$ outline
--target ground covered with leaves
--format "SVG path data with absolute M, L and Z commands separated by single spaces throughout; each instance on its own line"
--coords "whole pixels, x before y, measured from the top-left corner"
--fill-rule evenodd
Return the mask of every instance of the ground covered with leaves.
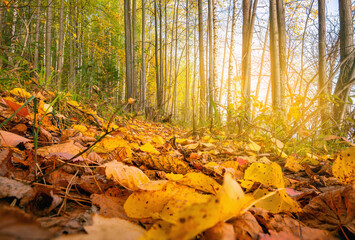
M 222 132 L 203 131 L 197 136 L 192 136 L 190 132 L 171 125 L 146 121 L 142 119 L 114 115 L 109 119 L 103 119 L 92 109 L 73 100 L 69 94 L 56 97 L 53 93 L 42 90 L 28 92 L 24 89 L 17 88 L 1 92 L 0 105 L 0 239 L 7 239 L 124 239 L 296 239 L 354 239 L 355 229 L 355 149 L 347 139 L 331 135 L 324 138 L 323 151 L 329 142 L 341 142 L 349 147 L 336 154 L 325 155 L 312 152 L 302 156 L 290 152 L 279 139 L 253 136 L 239 140 L 228 136 Z M 52 110 L 55 103 L 57 111 Z

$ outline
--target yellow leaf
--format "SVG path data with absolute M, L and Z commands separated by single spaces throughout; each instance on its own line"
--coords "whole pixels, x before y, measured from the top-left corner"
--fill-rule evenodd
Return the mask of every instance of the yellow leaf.
M 155 149 L 151 144 L 152 143 L 147 142 L 149 143 L 143 144 L 145 145 L 140 146 L 140 149 L 141 151 L 153 154 L 158 154 L 159 156 L 160 152 Z
M 175 173 L 186 174 L 190 169 L 190 168 L 186 162 L 182 160 L 177 157 L 174 157 L 170 155 L 165 154 L 163 155 L 157 156 L 151 157 L 153 156 L 141 156 L 139 160 L 145 165 L 153 169 L 160 170 L 162 171 Z
M 155 144 L 162 145 L 165 143 L 164 139 L 160 136 L 154 136 L 152 139 L 152 140 Z
M 221 186 L 215 180 L 208 176 L 202 173 L 196 172 L 190 172 L 192 173 L 187 173 L 182 179 L 178 180 L 178 183 L 189 186 L 196 189 L 209 193 L 216 194 L 219 190 Z
M 257 144 L 251 140 L 250 139 L 250 144 L 249 142 L 248 146 L 250 149 L 251 150 L 256 152 L 260 151 L 261 147 Z
M 72 106 L 77 107 L 79 107 L 79 105 L 76 101 L 72 100 L 68 100 L 67 103 Z
M 82 133 L 86 132 L 88 130 L 86 126 L 82 125 L 73 125 L 72 127 L 73 129 L 78 131 Z
M 301 209 L 297 203 L 292 198 L 288 196 L 285 190 L 284 189 L 277 192 L 271 196 L 256 202 L 255 205 L 256 207 L 260 207 L 273 213 L 286 212 L 297 212 L 301 211 Z M 270 193 L 267 189 L 257 189 L 253 194 L 256 199 L 258 199 Z
M 181 174 L 167 173 L 165 176 L 166 178 L 173 181 L 177 181 L 183 178 L 185 176 Z
M 116 148 L 120 147 L 125 149 L 127 156 L 128 157 L 132 157 L 132 151 L 130 146 L 127 141 L 126 141 L 119 136 L 114 137 L 110 136 L 107 136 L 98 143 L 93 149 L 95 152 L 104 153 L 115 150 Z
M 239 163 L 236 161 L 226 161 L 222 163 L 221 166 L 225 168 L 230 168 L 234 169 L 235 172 L 239 171 L 238 170 Z
M 299 163 L 301 162 L 293 156 L 289 156 L 286 160 L 285 168 L 293 172 L 299 172 L 300 170 L 304 170 L 303 166 Z
M 212 197 L 206 202 L 198 204 L 194 204 L 176 213 L 175 222 L 171 222 L 170 225 L 164 222 L 159 229 L 155 224 L 141 239 L 173 239 L 186 240 L 194 238 L 198 234 L 222 221 L 225 221 L 233 217 L 241 214 L 251 202 L 252 198 L 246 197 L 237 182 L 232 179 L 231 175 L 225 174 L 224 183 L 221 189 L 216 196 Z
M 18 97 L 26 98 L 30 98 L 32 95 L 24 89 L 20 88 L 15 88 L 9 91 L 9 92 L 14 95 Z
M 351 147 L 341 152 L 337 157 L 334 163 L 332 168 L 333 174 L 342 184 L 351 184 L 355 182 L 355 147 Z
M 191 192 L 195 192 L 195 190 L 191 188 L 172 182 L 167 182 L 162 189 L 158 190 L 149 190 L 139 191 L 135 192 L 129 196 L 124 205 L 125 213 L 126 211 L 127 216 L 134 218 L 145 218 L 155 216 L 159 216 L 159 214 L 163 209 L 166 204 L 171 200 L 184 198 L 184 194 L 185 195 Z
M 249 167 L 245 170 L 244 179 L 245 180 L 250 180 L 256 182 L 258 182 L 264 185 L 276 188 L 284 188 L 285 186 L 281 167 L 276 163 L 272 162 L 271 164 L 258 163 L 254 163 Z
M 126 165 L 121 162 L 113 161 L 112 162 L 106 163 L 104 166 L 106 167 L 105 172 L 107 178 L 116 181 L 122 186 L 130 190 L 134 191 L 139 189 L 138 185 L 146 183 L 150 181 L 148 177 L 139 169 L 137 167 L 129 166 Z

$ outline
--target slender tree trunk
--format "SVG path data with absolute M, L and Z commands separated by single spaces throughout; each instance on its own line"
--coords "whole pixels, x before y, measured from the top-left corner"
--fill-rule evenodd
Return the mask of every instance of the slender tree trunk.
M 340 101 L 334 105 L 334 111 L 333 116 L 335 120 L 338 124 L 342 124 L 345 116 L 346 110 L 347 105 L 348 107 L 348 100 L 351 88 L 353 86 L 354 82 L 355 63 L 354 60 L 355 58 L 353 50 L 354 50 L 354 45 L 353 34 L 354 28 L 352 20 L 352 9 L 351 0 L 339 0 L 340 31 L 339 33 L 340 39 L 340 62 L 346 61 L 341 67 L 339 77 L 336 84 L 334 95 L 338 97 Z
M 206 96 L 205 90 L 206 86 L 205 80 L 205 76 L 204 55 L 204 48 L 203 21 L 203 11 L 202 0 L 198 0 L 198 19 L 199 39 L 199 59 L 200 67 L 199 65 L 200 83 L 200 113 L 199 120 L 200 118 L 200 123 L 203 124 L 205 123 L 205 115 L 206 111 L 205 104 L 206 100 L 205 96 Z
M 162 2 L 163 1 L 159 0 L 159 40 L 160 38 L 159 45 L 160 61 L 159 61 L 160 79 L 160 84 L 159 88 L 161 91 L 161 101 L 163 102 L 163 100 L 162 96 L 163 96 L 165 91 L 164 86 L 165 79 L 164 78 L 164 69 L 163 52 L 164 54 L 163 47 L 163 30 L 162 11 Z
M 51 41 L 52 23 L 52 5 L 53 1 L 51 0 L 47 0 L 47 14 L 46 37 L 46 71 L 45 78 L 47 83 L 51 82 L 50 81 L 51 71 Z
M 132 38 L 131 37 L 132 42 L 132 84 L 131 82 L 132 88 L 131 98 L 136 98 L 137 94 L 137 51 L 136 47 L 137 43 L 136 30 L 137 32 L 136 23 L 136 10 L 137 12 L 136 0 L 133 0 L 132 3 L 132 10 L 131 12 L 132 20 L 131 28 Z M 132 110 L 133 108 L 134 104 L 133 106 L 132 104 Z
M 36 20 L 35 41 L 34 58 L 34 68 L 36 69 L 38 68 L 39 56 L 39 35 L 40 29 L 41 11 L 41 0 L 37 0 L 36 15 L 37 19 Z
M 148 0 L 142 0 L 142 59 L 142 68 L 141 72 L 140 93 L 141 109 L 144 111 L 145 111 L 146 91 L 146 81 L 145 77 L 146 71 L 145 49 L 145 43 L 146 39 L 145 35 L 146 27 L 146 18 L 145 14 L 146 2 Z
M 329 93 L 327 87 L 323 87 L 327 84 L 326 61 L 326 24 L 325 19 L 326 21 L 325 8 L 325 0 L 318 0 L 318 48 L 319 54 L 318 52 L 319 58 L 319 76 L 318 85 L 319 89 L 324 89 L 320 94 L 319 107 L 322 108 L 321 113 L 321 120 L 322 124 L 325 124 L 330 113 L 329 104 L 326 99 Z
M 154 7 L 155 17 L 154 15 L 155 23 L 155 52 L 156 70 L 156 79 L 157 97 L 156 95 L 157 101 L 157 109 L 160 110 L 162 109 L 162 103 L 160 87 L 161 86 L 159 76 L 159 55 L 158 47 L 159 49 L 158 40 L 159 36 L 158 35 L 158 19 L 157 8 L 157 4 L 156 0 L 154 0 Z
M 236 10 L 237 0 L 233 0 L 233 5 L 232 9 L 233 9 L 232 17 L 232 21 L 231 40 L 230 44 L 229 63 L 228 71 L 227 90 L 227 126 L 231 131 L 232 124 L 231 126 L 232 120 L 232 96 L 231 91 L 233 66 L 233 57 L 232 57 L 234 49 L 236 21 Z
M 281 110 L 281 99 L 280 68 L 279 45 L 278 29 L 277 18 L 277 4 L 276 0 L 270 0 L 270 14 L 269 12 L 270 18 L 270 48 L 271 68 L 271 72 L 272 94 L 272 103 L 273 107 L 276 112 Z
M 209 88 L 209 120 L 212 126 L 213 118 L 213 113 L 214 95 L 214 70 L 213 51 L 213 44 L 212 25 L 212 10 L 213 12 L 212 0 L 208 0 L 208 35 L 209 55 Z
M 69 34 L 69 48 L 71 53 L 69 56 L 69 73 L 68 84 L 68 88 L 69 92 L 73 88 L 75 79 L 75 71 L 74 67 L 75 57 L 74 58 L 75 46 L 73 37 L 74 30 L 73 17 L 73 8 L 72 3 L 70 0 L 69 25 L 69 29 L 70 27 Z
M 187 122 L 189 121 L 189 113 L 190 113 L 189 109 L 189 105 L 190 93 L 189 94 L 190 86 L 190 74 L 189 69 L 190 65 L 189 58 L 189 23 L 189 0 L 186 0 L 186 71 L 185 90 L 185 108 L 184 121 Z
M 179 10 L 179 0 L 177 0 L 177 7 L 175 23 L 175 28 L 176 26 L 175 33 L 175 53 L 174 70 L 175 68 L 174 85 L 173 102 L 172 107 L 173 105 L 173 113 L 176 119 L 177 115 L 177 87 L 178 69 L 178 64 L 177 60 L 178 50 L 178 34 Z
M 285 94 L 286 76 L 287 63 L 286 60 L 287 53 L 286 52 L 286 31 L 284 3 L 284 0 L 277 0 L 277 19 L 278 25 L 279 41 L 279 45 L 280 67 L 280 76 L 281 106 L 282 111 L 285 111 L 285 105 L 284 98 Z
M 230 17 L 230 9 L 232 4 L 232 0 L 230 0 L 228 10 L 227 24 L 226 28 L 224 44 L 224 50 L 223 57 L 222 70 L 221 79 L 220 83 L 219 96 L 218 102 L 221 103 L 221 101 L 224 85 L 223 87 L 224 79 L 224 75 L 225 61 L 227 45 L 228 33 Z
M 216 87 L 217 79 L 217 61 L 216 63 L 218 49 L 217 46 L 218 41 L 217 28 L 217 14 L 216 10 L 217 6 L 217 0 L 212 0 L 212 4 L 213 10 L 212 14 L 213 14 L 212 22 L 213 26 L 213 52 L 212 56 L 213 66 L 213 90 L 213 94 L 215 105 L 216 106 L 217 106 L 216 102 L 217 98 L 217 91 Z M 219 114 L 216 114 L 217 118 L 216 120 L 217 124 L 220 124 Z M 217 107 L 216 109 L 217 113 L 218 113 Z
M 131 7 L 130 0 L 124 0 L 124 14 L 125 34 L 125 44 L 126 64 L 126 101 L 130 98 L 132 97 L 132 51 L 132 43 L 131 36 L 132 38 L 131 29 Z
M 192 121 L 193 131 L 193 135 L 196 135 L 197 133 L 197 128 L 196 109 L 196 101 L 197 103 L 195 96 L 196 81 L 197 65 L 197 44 L 196 46 L 197 38 L 196 27 L 194 27 L 194 39 L 193 43 L 194 51 L 194 69 L 193 74 L 192 93 Z M 196 20 L 196 18 L 194 22 L 195 22 L 194 26 L 196 26 Z
M 266 47 L 269 33 L 270 21 L 268 21 L 268 23 L 265 35 L 264 41 L 262 54 L 261 59 L 260 68 L 259 73 L 258 80 L 256 88 L 256 94 L 255 92 L 256 99 L 259 95 L 259 94 L 261 82 L 262 75 L 264 62 L 265 56 Z
M 4 1 L 0 0 L 0 47 L 2 46 L 3 34 L 3 14 L 4 16 L 3 12 L 4 8 L 3 7 L 3 2 Z M 3 64 L 2 59 L 1 57 L 0 59 L 0 69 L 1 69 Z
M 64 0 L 61 0 L 60 11 L 60 20 L 59 39 L 59 49 L 58 70 L 57 83 L 58 91 L 62 90 L 61 89 L 61 81 L 62 71 L 64 52 L 63 44 L 64 38 L 64 30 L 63 26 L 64 18 Z

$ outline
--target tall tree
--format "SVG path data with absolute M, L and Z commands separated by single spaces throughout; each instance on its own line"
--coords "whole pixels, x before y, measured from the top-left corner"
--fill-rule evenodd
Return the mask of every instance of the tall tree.
M 51 74 L 51 66 L 52 68 L 51 61 L 51 42 L 52 24 L 52 7 L 53 1 L 51 0 L 47 0 L 47 10 L 46 29 L 46 55 L 45 53 L 46 58 L 46 62 L 45 67 L 46 65 L 46 71 L 45 78 L 47 83 L 49 83 L 50 78 Z
M 205 75 L 204 54 L 204 49 L 203 20 L 203 11 L 202 0 L 198 0 L 198 19 L 199 39 L 199 65 L 200 85 L 200 113 L 199 120 L 200 118 L 200 123 L 203 124 L 205 123 L 205 119 L 206 107 L 205 109 L 206 103 L 205 105 L 206 100 L 205 95 L 206 97 L 206 86 Z
M 131 49 L 132 51 L 132 84 L 132 91 L 131 96 L 132 98 L 136 98 L 137 92 L 137 51 L 136 47 L 137 43 L 136 31 L 137 29 L 136 24 L 137 26 L 136 10 L 137 12 L 136 0 L 132 0 L 131 23 L 131 28 L 132 39 L 131 37 L 132 45 Z
M 341 124 L 344 119 L 346 108 L 348 105 L 348 100 L 351 88 L 354 82 L 355 63 L 354 62 L 355 57 L 354 54 L 354 41 L 353 34 L 354 28 L 352 18 L 352 9 L 351 0 L 339 0 L 339 6 L 340 28 L 339 37 L 340 35 L 340 61 L 345 63 L 341 67 L 339 77 L 336 84 L 334 95 L 338 97 L 339 101 L 334 105 L 334 111 L 333 116 L 337 123 Z
M 213 51 L 213 43 L 212 24 L 212 10 L 213 12 L 212 5 L 212 0 L 208 0 L 208 36 L 209 62 L 209 68 L 208 66 L 209 74 L 208 84 L 209 94 L 209 119 L 212 125 L 213 116 L 213 112 L 214 94 L 214 70 Z
M 254 22 L 256 14 L 257 0 L 254 0 L 254 5 L 252 0 L 243 0 L 243 32 L 242 65 L 242 93 L 244 101 L 245 107 L 244 109 L 247 119 L 250 114 L 251 110 L 250 98 L 251 88 L 251 56 L 252 38 L 253 34 Z
M 272 96 L 272 105 L 275 111 L 281 111 L 281 94 L 280 63 L 279 46 L 279 42 L 277 16 L 277 4 L 276 0 L 270 0 L 269 14 L 270 20 L 270 47 L 271 69 L 271 74 Z
M 60 19 L 59 40 L 58 47 L 59 51 L 58 55 L 59 55 L 57 72 L 57 83 L 58 91 L 62 90 L 61 89 L 61 80 L 63 63 L 64 51 L 63 45 L 64 39 L 64 0 L 61 0 L 60 11 Z
M 318 69 L 319 75 L 318 86 L 320 98 L 319 101 L 319 107 L 322 108 L 321 113 L 321 119 L 323 125 L 326 122 L 330 112 L 329 105 L 327 102 L 326 98 L 329 93 L 328 90 L 329 90 L 327 81 L 326 64 L 326 27 L 325 0 L 318 0 L 318 47 L 319 67 L 319 71 Z
M 186 71 L 185 90 L 185 105 L 184 103 L 185 111 L 184 119 L 186 123 L 189 119 L 189 111 L 190 87 L 190 73 L 189 68 L 190 64 L 189 57 L 189 39 L 190 35 L 189 30 L 189 0 L 186 0 Z
M 132 43 L 131 36 L 132 38 L 131 29 L 131 7 L 130 0 L 124 0 L 124 15 L 125 35 L 125 44 L 126 64 L 126 100 L 128 100 L 128 98 L 132 97 L 132 68 L 132 56 Z
M 286 53 L 286 30 L 285 15 L 284 4 L 284 0 L 277 0 L 277 18 L 278 30 L 279 42 L 280 72 L 280 94 L 281 108 L 284 112 L 285 108 L 285 104 L 284 99 L 285 94 L 286 74 L 287 65 L 286 58 L 287 54 Z
M 232 91 L 231 87 L 232 83 L 232 79 L 233 65 L 232 66 L 233 60 L 233 55 L 235 40 L 236 17 L 237 13 L 236 10 L 237 0 L 233 0 L 232 15 L 232 24 L 230 48 L 229 57 L 228 75 L 227 84 L 227 125 L 229 129 L 231 129 L 232 115 L 232 95 L 231 91 Z
M 36 69 L 38 68 L 39 56 L 39 34 L 40 30 L 41 10 L 41 0 L 37 0 L 36 15 L 36 24 L 35 37 L 35 41 L 34 58 L 34 68 Z
M 146 72 L 146 65 L 145 54 L 146 48 L 145 50 L 146 38 L 146 16 L 145 12 L 146 8 L 146 0 L 142 0 L 142 52 L 141 59 L 142 63 L 141 72 L 140 91 L 140 99 L 142 110 L 145 110 L 146 92 L 146 80 L 145 76 Z
M 160 88 L 161 84 L 160 82 L 161 80 L 159 77 L 160 72 L 159 71 L 159 48 L 158 24 L 158 17 L 159 17 L 157 13 L 157 2 L 158 1 L 154 0 L 154 6 L 155 18 L 154 16 L 155 22 L 155 52 L 156 70 L 156 93 L 157 105 L 157 109 L 160 110 L 162 109 L 162 93 Z

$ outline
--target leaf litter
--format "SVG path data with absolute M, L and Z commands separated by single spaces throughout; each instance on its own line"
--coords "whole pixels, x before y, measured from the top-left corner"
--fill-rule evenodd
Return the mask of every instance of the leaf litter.
M 351 239 L 355 233 L 354 165 L 355 149 L 351 147 L 330 158 L 319 155 L 309 154 L 302 158 L 296 154 L 285 154 L 286 145 L 276 138 L 267 140 L 256 137 L 245 141 L 237 141 L 226 138 L 223 133 L 213 134 L 207 130 L 202 137 L 191 137 L 187 131 L 174 126 L 116 115 L 110 120 L 103 119 L 94 110 L 73 100 L 69 94 L 61 98 L 59 112 L 55 113 L 50 103 L 54 100 L 54 95 L 40 90 L 32 93 L 20 88 L 16 88 L 8 92 L 2 92 L 0 108 L 0 118 L 2 122 L 9 119 L 15 111 L 34 95 L 40 100 L 36 110 L 31 103 L 3 126 L 0 132 L 0 220 L 0 234 L 12 238 L 22 238 L 29 232 L 33 232 L 37 239 L 48 239 L 54 237 L 61 239 L 117 239 L 118 234 L 122 239 L 322 239 Z M 324 141 L 343 139 L 333 135 Z M 11 222 L 11 228 L 3 227 Z M 38 138 L 34 134 L 38 129 Z M 266 143 L 273 144 L 267 148 Z

